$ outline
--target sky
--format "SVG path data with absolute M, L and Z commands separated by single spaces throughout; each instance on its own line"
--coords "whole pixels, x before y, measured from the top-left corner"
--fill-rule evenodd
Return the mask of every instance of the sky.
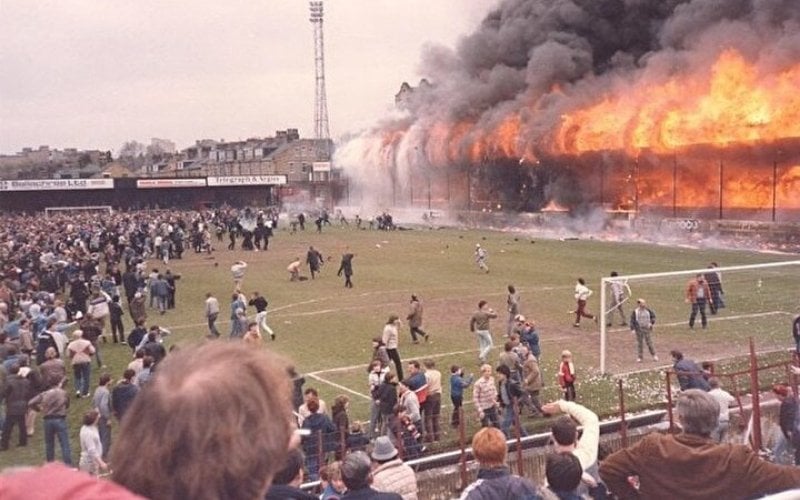
M 147 144 L 153 136 L 174 141 L 180 150 L 203 138 L 233 140 L 274 135 L 275 130 L 298 128 L 302 137 L 314 136 L 314 62 L 313 29 L 306 0 L 177 0 L 0 0 L 0 154 L 13 154 L 24 147 L 79 148 L 117 151 L 125 141 L 134 140 Z M 428 42 L 454 47 L 459 37 L 472 31 L 497 0 L 326 0 L 324 24 L 327 98 L 331 135 L 334 139 L 369 126 L 393 108 L 393 97 L 402 82 L 418 83 L 421 50 Z

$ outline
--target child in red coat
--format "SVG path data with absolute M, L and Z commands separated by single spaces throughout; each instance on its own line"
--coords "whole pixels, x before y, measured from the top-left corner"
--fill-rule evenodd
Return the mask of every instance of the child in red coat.
M 576 373 L 572 355 L 570 351 L 564 350 L 561 354 L 561 361 L 557 375 L 559 384 L 563 391 L 565 401 L 574 401 L 576 398 L 575 384 L 576 377 Z

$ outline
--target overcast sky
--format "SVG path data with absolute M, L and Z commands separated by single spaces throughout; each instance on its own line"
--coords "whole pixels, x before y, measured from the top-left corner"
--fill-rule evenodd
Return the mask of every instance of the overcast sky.
M 202 138 L 233 140 L 272 135 L 276 129 L 298 128 L 302 137 L 313 137 L 314 101 L 313 27 L 308 19 L 308 3 L 303 0 L 0 0 L 0 153 L 8 154 L 45 144 L 55 148 L 118 150 L 123 142 L 134 139 L 147 144 L 152 136 L 173 140 L 180 149 Z M 471 31 L 497 0 L 326 0 L 324 22 L 327 95 L 332 137 L 368 126 L 393 106 L 393 96 L 402 81 L 418 83 L 421 48 L 431 42 L 453 47 L 460 36 Z

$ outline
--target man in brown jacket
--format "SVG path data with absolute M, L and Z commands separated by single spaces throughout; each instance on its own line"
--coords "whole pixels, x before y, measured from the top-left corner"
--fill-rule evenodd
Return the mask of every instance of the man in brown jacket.
M 647 436 L 635 445 L 612 454 L 600 464 L 600 475 L 610 490 L 621 499 L 637 498 L 658 499 L 747 499 L 796 488 L 800 483 L 800 468 L 772 464 L 761 459 L 748 446 L 733 444 L 717 444 L 709 436 L 716 427 L 719 414 L 719 403 L 702 390 L 692 389 L 680 393 L 677 404 L 677 411 L 683 432 L 677 435 L 654 433 Z M 632 476 L 638 476 L 640 487 L 636 490 L 627 479 Z
M 422 336 L 427 343 L 429 340 L 429 336 L 422 328 L 423 310 L 422 303 L 416 295 L 412 294 L 409 307 L 409 311 L 407 318 L 413 343 L 415 344 L 419 343 L 418 339 L 418 335 Z
M 542 405 L 539 400 L 539 395 L 544 385 L 538 361 L 530 352 L 528 348 L 524 345 L 519 347 L 520 356 L 522 363 L 522 387 L 525 394 L 523 398 L 523 403 L 529 407 L 533 416 L 539 417 L 543 415 Z

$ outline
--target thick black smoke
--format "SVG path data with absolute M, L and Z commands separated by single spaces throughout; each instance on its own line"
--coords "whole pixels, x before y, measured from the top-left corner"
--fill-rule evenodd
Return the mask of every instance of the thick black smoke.
M 362 179 L 379 198 L 388 192 L 388 187 L 377 187 L 382 178 L 405 179 L 408 173 L 423 169 L 446 169 L 468 161 L 471 145 L 512 113 L 519 114 L 520 130 L 514 148 L 519 157 L 542 157 L 563 114 L 595 102 L 597 97 L 626 86 L 645 85 L 710 66 L 722 50 L 735 49 L 760 68 L 779 70 L 800 60 L 800 0 L 504 0 L 487 15 L 475 32 L 462 38 L 455 49 L 429 45 L 422 55 L 421 72 L 433 85 L 417 89 L 405 102 L 405 114 L 400 118 L 389 119 L 341 146 L 336 160 L 357 180 Z M 444 141 L 432 130 L 445 124 L 453 125 L 468 121 L 471 129 Z M 508 164 L 507 151 L 487 154 L 486 161 Z

